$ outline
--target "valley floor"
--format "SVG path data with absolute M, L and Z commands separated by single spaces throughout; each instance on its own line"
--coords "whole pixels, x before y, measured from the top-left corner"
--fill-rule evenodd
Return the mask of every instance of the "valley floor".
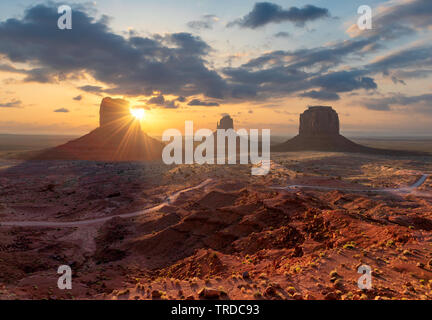
M 432 299 L 432 178 L 428 175 L 418 188 L 415 184 L 423 175 L 432 173 L 432 163 L 428 157 L 407 157 L 401 158 L 352 154 L 303 152 L 272 154 L 272 169 L 267 176 L 251 176 L 249 165 L 190 165 L 168 166 L 158 163 L 110 163 L 75 161 L 23 161 L 1 160 L 0 168 L 0 299 L 12 299 L 290 299 Z M 57 285 L 57 267 L 65 264 L 71 266 L 73 273 L 73 290 L 58 290 Z M 361 264 L 372 268 L 372 289 L 363 291 L 358 288 L 358 268 Z

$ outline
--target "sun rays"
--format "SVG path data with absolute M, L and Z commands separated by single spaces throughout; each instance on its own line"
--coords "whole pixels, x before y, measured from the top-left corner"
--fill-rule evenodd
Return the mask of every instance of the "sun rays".
M 130 108 L 130 112 L 133 117 L 138 120 L 141 121 L 144 119 L 146 114 L 144 109 L 142 108 Z

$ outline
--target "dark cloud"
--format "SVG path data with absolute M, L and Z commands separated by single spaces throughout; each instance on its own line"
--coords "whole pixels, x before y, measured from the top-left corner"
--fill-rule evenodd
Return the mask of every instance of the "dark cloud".
M 190 28 L 196 31 L 199 31 L 205 29 L 209 30 L 213 29 L 214 24 L 218 21 L 218 17 L 214 15 L 204 15 L 201 20 L 196 20 L 188 22 L 187 25 Z
M 154 105 L 162 107 L 169 109 L 175 109 L 179 107 L 179 105 L 175 103 L 177 99 L 173 100 L 166 100 L 164 96 L 163 95 L 159 95 L 149 99 L 147 102 L 148 105 Z
M 164 105 L 165 108 L 168 109 L 176 109 L 180 106 L 174 102 L 176 101 L 174 100 L 170 100 L 172 101 L 166 101 L 166 103 Z
M 276 32 L 278 33 L 274 34 L 274 37 L 279 38 L 287 38 L 291 37 L 290 33 L 286 32 Z
M 366 66 L 366 68 L 372 71 L 377 72 L 382 72 L 387 73 L 395 69 L 399 69 L 410 67 L 410 68 L 414 67 L 418 68 L 421 67 L 432 66 L 432 45 L 426 44 L 421 45 L 417 45 L 401 50 L 391 53 L 385 56 L 380 58 L 374 62 Z
M 157 105 L 161 106 L 165 104 L 165 99 L 163 95 L 161 95 L 154 97 L 150 98 L 147 102 L 149 104 Z
M 81 101 L 83 99 L 82 95 L 79 95 L 75 97 L 72 99 L 76 101 Z
M 333 72 L 325 75 L 319 76 L 311 80 L 312 84 L 325 90 L 331 92 L 348 92 L 361 89 L 370 90 L 377 89 L 378 87 L 373 78 L 363 76 L 364 72 L 357 70 L 350 71 L 345 71 Z
M 3 102 L 0 102 L 0 108 L 17 108 L 22 107 L 22 102 L 19 100 L 16 100 L 8 102 L 1 103 Z
M 101 87 L 99 86 L 85 85 L 87 86 L 82 86 L 78 88 L 86 92 L 95 93 L 103 93 L 104 91 L 105 90 Z
M 382 98 L 372 99 L 368 99 L 360 104 L 369 109 L 374 110 L 387 111 L 392 110 L 392 107 L 401 106 L 405 108 L 408 106 L 415 106 L 418 111 L 428 113 L 432 113 L 432 94 L 427 94 L 411 96 L 408 96 L 400 94 L 396 94 L 391 96 Z
M 311 21 L 331 16 L 328 10 L 329 9 L 317 7 L 312 5 L 307 5 L 302 8 L 292 7 L 286 10 L 276 4 L 268 2 L 262 2 L 258 3 L 255 3 L 254 7 L 250 13 L 241 18 L 229 23 L 228 27 L 239 25 L 240 27 L 253 29 L 258 28 L 270 23 L 279 23 L 287 21 L 291 22 L 300 27 L 305 25 L 306 22 Z
M 377 50 L 378 46 L 375 44 L 376 38 L 370 38 L 368 39 L 360 39 L 337 42 L 337 43 L 325 46 L 307 49 L 303 49 L 292 51 L 272 51 L 250 61 L 242 66 L 246 68 L 251 68 L 286 65 L 288 60 L 290 67 L 295 68 L 312 67 L 317 66 L 323 69 L 338 65 L 346 60 L 351 56 L 355 55 L 360 56 Z
M 216 102 L 210 101 L 203 101 L 199 99 L 193 99 L 187 104 L 190 106 L 203 106 L 212 107 L 219 106 L 220 104 Z
M 69 110 L 65 108 L 60 108 L 55 110 L 54 111 L 54 112 L 59 113 L 69 113 Z
M 340 99 L 339 95 L 333 92 L 310 90 L 312 91 L 305 92 L 299 95 L 301 97 L 306 97 L 318 100 L 327 101 L 336 101 Z
M 94 78 L 110 87 L 105 93 L 120 93 L 128 95 L 140 95 L 155 91 L 160 91 L 169 94 L 188 96 L 198 94 L 219 98 L 223 96 L 226 84 L 216 71 L 207 68 L 205 57 L 210 50 L 209 46 L 198 37 L 185 33 L 178 33 L 148 38 L 132 35 L 127 38 L 114 33 L 109 27 L 107 18 L 96 19 L 91 16 L 81 7 L 73 8 L 73 29 L 66 32 L 59 31 L 56 27 L 58 17 L 57 8 L 54 4 L 40 4 L 26 10 L 22 19 L 13 18 L 0 22 L 0 54 L 5 55 L 11 62 L 32 64 L 40 66 L 29 73 L 27 81 L 49 82 L 83 72 L 91 74 Z M 83 90 L 91 88 L 87 85 Z

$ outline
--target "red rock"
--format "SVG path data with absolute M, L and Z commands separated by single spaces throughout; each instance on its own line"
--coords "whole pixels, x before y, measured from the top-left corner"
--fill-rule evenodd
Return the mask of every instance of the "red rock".
M 222 129 L 226 130 L 230 129 L 234 129 L 233 120 L 229 115 L 225 115 L 220 121 L 217 125 L 217 129 Z
M 100 127 L 113 124 L 122 121 L 122 119 L 130 117 L 129 107 L 129 103 L 127 101 L 120 99 L 114 99 L 107 97 L 102 100 L 100 107 L 99 115 L 99 119 Z
M 211 300 L 215 299 L 219 299 L 222 294 L 223 296 L 223 292 L 219 290 L 212 289 L 206 288 L 204 288 L 200 290 L 198 294 L 200 298 L 205 299 Z
M 332 292 L 327 293 L 324 297 L 325 300 L 336 300 L 338 299 L 338 295 L 337 297 L 336 293 Z
M 328 106 L 312 106 L 300 116 L 299 134 L 293 138 L 283 143 L 273 146 L 271 150 L 274 152 L 305 151 L 309 150 L 314 151 L 339 152 L 371 153 L 375 154 L 398 155 L 427 155 L 424 153 L 394 150 L 389 150 L 366 147 L 353 142 L 339 134 L 339 120 L 338 115 L 335 110 Z
M 153 300 L 154 299 L 158 299 L 162 297 L 162 293 L 161 292 L 157 290 L 153 290 L 151 294 Z
M 312 136 L 335 135 L 339 135 L 339 120 L 338 115 L 335 110 L 331 107 L 325 106 L 313 106 L 300 115 L 300 120 L 299 135 L 304 136 Z
M 160 160 L 164 144 L 150 137 L 142 131 L 139 121 L 135 120 L 130 113 L 128 101 L 119 99 L 103 98 L 100 108 L 100 127 L 81 137 L 54 148 L 46 150 L 33 158 L 39 160 L 80 160 L 103 161 L 129 161 Z

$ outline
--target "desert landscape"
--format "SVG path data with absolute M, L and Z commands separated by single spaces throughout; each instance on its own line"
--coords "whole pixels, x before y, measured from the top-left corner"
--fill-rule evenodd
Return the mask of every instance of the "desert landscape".
M 335 310 L 329 300 L 432 300 L 432 42 L 432 0 L 423 0 L 327 1 L 312 0 L 230 1 L 95 1 L 71 0 L 64 4 L 51 1 L 1 0 L 0 5 L 0 300 L 51 300 L 65 310 L 57 300 L 98 300 L 98 311 L 111 311 L 101 303 L 123 312 L 134 305 L 148 315 L 155 311 L 160 318 L 215 316 L 241 317 L 270 318 L 270 311 L 281 314 L 297 303 L 306 312 L 305 299 Z M 115 300 L 129 300 L 127 308 L 117 308 Z M 236 305 L 257 313 L 242 314 Z M 12 302 L 13 312 L 35 308 L 19 308 Z M 203 305 L 213 309 L 197 314 Z M 55 312 L 44 305 L 44 315 Z M 82 308 L 71 308 L 82 315 Z
M 0 264 L 1 298 L 6 299 L 324 299 L 430 299 L 432 294 L 432 199 L 431 158 L 427 153 L 410 155 L 311 151 L 272 152 L 270 173 L 264 176 L 250 175 L 250 165 L 166 165 L 159 161 L 27 160 L 3 159 L 0 174 L 0 223 L 1 233 Z M 66 292 L 58 289 L 56 268 L 62 264 L 70 265 L 73 271 L 73 289 Z M 365 263 L 373 269 L 373 289 L 359 290 L 357 268 Z M 312 131 L 320 134 L 327 121 L 315 120 Z M 41 153 L 18 153 L 17 158 L 50 154 L 58 155 L 48 150 Z

